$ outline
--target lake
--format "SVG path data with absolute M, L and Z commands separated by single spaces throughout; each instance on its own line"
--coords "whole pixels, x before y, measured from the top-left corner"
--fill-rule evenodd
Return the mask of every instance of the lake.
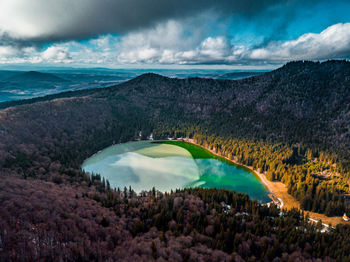
M 156 189 L 164 192 L 180 188 L 193 187 L 213 188 L 234 190 L 237 192 L 247 193 L 251 198 L 256 199 L 264 203 L 271 201 L 268 195 L 268 191 L 255 174 L 248 169 L 237 165 L 213 154 L 207 150 L 192 144 L 180 141 L 135 141 L 111 146 L 97 153 L 83 162 L 82 169 L 90 173 L 99 174 L 110 182 L 111 188 L 122 188 L 131 186 L 137 192 L 144 190 L 149 190 L 155 187 Z

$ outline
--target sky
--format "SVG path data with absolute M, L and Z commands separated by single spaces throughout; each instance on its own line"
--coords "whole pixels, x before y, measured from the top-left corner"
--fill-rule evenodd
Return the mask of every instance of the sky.
M 332 0 L 333 1 L 301 0 L 135 0 L 0 0 L 0 67 L 12 66 L 75 67 L 144 68 L 273 68 L 292 60 L 309 60 L 350 59 L 350 1 Z

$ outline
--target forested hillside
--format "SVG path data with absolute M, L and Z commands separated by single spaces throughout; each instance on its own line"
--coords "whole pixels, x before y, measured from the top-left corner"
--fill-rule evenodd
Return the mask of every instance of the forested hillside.
M 274 206 L 270 208 L 258 205 L 256 201 L 249 200 L 247 196 L 223 190 L 207 189 L 190 189 L 163 194 L 155 191 L 145 192 L 137 198 L 132 191 L 125 188 L 122 192 L 108 189 L 98 177 L 86 178 L 80 186 L 59 185 L 38 180 L 29 180 L 4 178 L 0 194 L 0 198 L 3 203 L 0 207 L 0 233 L 1 241 L 0 260 L 5 261 L 161 261 L 318 261 L 346 261 L 350 259 L 349 246 L 350 226 L 338 225 L 335 229 L 325 233 L 320 230 L 321 225 L 312 225 L 296 210 L 291 210 L 281 216 L 278 209 Z M 4 186 L 8 187 L 5 192 Z
M 40 239 L 42 246 L 33 245 L 35 250 L 51 250 L 38 256 L 52 258 L 53 246 L 60 245 L 67 254 L 66 260 L 93 260 L 106 254 L 101 252 L 91 255 L 78 244 L 67 247 L 64 226 L 49 227 L 55 240 L 42 238 L 38 209 L 45 217 L 50 213 L 48 204 L 36 208 L 23 204 L 37 201 L 40 197 L 32 193 L 37 189 L 47 192 L 50 187 L 54 190 L 47 195 L 53 206 L 59 205 L 61 212 L 52 223 L 61 224 L 76 209 L 88 205 L 92 216 L 81 213 L 76 214 L 87 222 L 94 221 L 110 227 L 120 219 L 130 218 L 123 229 L 133 236 L 135 242 L 148 244 L 133 252 L 141 257 L 146 248 L 154 258 L 167 257 L 159 254 L 159 247 L 169 236 L 184 239 L 185 243 L 179 242 L 180 258 L 175 260 L 191 259 L 191 254 L 181 253 L 183 249 L 198 250 L 204 246 L 221 251 L 219 257 L 241 257 L 249 259 L 280 257 L 284 261 L 294 254 L 305 257 L 332 257 L 336 259 L 349 257 L 348 248 L 335 247 L 338 253 L 322 247 L 328 242 L 340 246 L 347 229 L 336 228 L 336 233 L 321 234 L 314 228 L 310 228 L 311 235 L 299 242 L 300 232 L 295 234 L 295 238 L 283 241 L 283 235 L 271 235 L 264 231 L 265 225 L 270 225 L 272 230 L 278 225 L 290 232 L 289 225 L 300 225 L 299 216 L 291 213 L 285 218 L 270 221 L 268 216 L 276 216 L 273 209 L 258 214 L 258 219 L 252 218 L 253 225 L 225 218 L 207 206 L 214 205 L 210 200 L 202 200 L 203 210 L 215 222 L 210 222 L 214 229 L 194 228 L 196 218 L 190 219 L 179 228 L 169 229 L 172 218 L 177 226 L 182 219 L 168 213 L 167 202 L 157 198 L 148 203 L 142 198 L 111 191 L 88 178 L 79 168 L 83 160 L 99 150 L 113 143 L 125 142 L 135 139 L 141 130 L 144 139 L 152 132 L 156 138 L 175 137 L 190 137 L 223 155 L 267 172 L 267 178 L 280 180 L 288 186 L 289 192 L 300 201 L 304 209 L 338 216 L 348 209 L 344 193 L 349 192 L 350 144 L 350 63 L 345 61 L 330 61 L 322 63 L 304 62 L 291 62 L 279 69 L 262 75 L 236 81 L 193 78 L 187 79 L 172 79 L 153 74 L 146 74 L 120 85 L 107 88 L 67 93 L 38 99 L 0 104 L 0 144 L 1 202 L 6 203 L 0 213 L 2 217 L 0 250 L 3 258 L 15 250 L 30 248 L 7 237 L 20 231 Z M 104 243 L 103 250 L 115 250 L 122 247 L 120 233 L 100 235 L 94 240 L 92 234 L 85 235 L 89 229 L 77 227 L 76 234 L 96 245 L 94 251 Z M 196 191 L 179 192 L 183 199 L 204 198 Z M 233 246 L 227 246 L 228 238 L 235 234 L 243 234 Z M 154 243 L 143 240 L 153 233 L 151 226 L 157 227 Z M 145 225 L 134 219 L 141 216 L 154 222 Z M 55 201 L 57 195 L 65 194 L 68 199 Z M 156 240 L 160 231 L 166 232 L 162 240 Z M 63 201 L 73 201 L 71 206 L 61 205 Z M 254 248 L 258 240 L 264 251 Z M 252 202 L 241 198 L 238 205 Z M 102 212 L 107 216 L 104 220 L 96 215 Z M 39 230 L 28 234 L 30 226 Z M 13 212 L 16 207 L 21 207 L 22 213 Z M 253 209 L 246 207 L 245 212 L 255 213 Z M 201 240 L 193 240 L 198 232 Z M 98 242 L 107 238 L 112 242 Z M 226 226 L 221 229 L 215 227 L 221 224 Z M 235 207 L 235 213 L 244 210 Z M 11 187 L 13 194 L 6 194 Z M 208 253 L 206 259 L 214 259 Z M 210 194 L 220 194 L 214 190 Z M 124 207 L 121 203 L 131 203 Z

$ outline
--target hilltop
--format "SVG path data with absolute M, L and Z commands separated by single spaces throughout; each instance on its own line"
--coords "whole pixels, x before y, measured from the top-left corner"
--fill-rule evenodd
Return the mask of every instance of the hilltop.
M 20 71 L 4 70 L 0 70 L 0 81 L 4 81 L 2 80 L 16 75 L 23 73 Z
M 69 80 L 66 80 L 55 75 L 50 73 L 45 73 L 34 71 L 27 71 L 29 72 L 20 73 L 13 75 L 7 78 L 2 80 L 3 81 L 7 81 L 14 82 L 12 81 L 19 82 L 66 82 Z
M 230 79 L 234 80 L 237 79 L 241 79 L 256 76 L 263 74 L 265 72 L 255 71 L 248 72 L 250 71 L 246 72 L 236 72 L 221 74 L 217 75 L 213 75 L 213 77 L 211 78 L 218 79 Z

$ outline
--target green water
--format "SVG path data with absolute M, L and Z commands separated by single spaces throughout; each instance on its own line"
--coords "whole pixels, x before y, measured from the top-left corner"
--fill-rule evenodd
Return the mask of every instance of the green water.
M 131 186 L 137 192 L 144 190 L 149 190 L 153 187 L 161 191 L 169 191 L 173 189 L 198 186 L 205 188 L 224 188 L 248 194 L 252 198 L 259 200 L 264 203 L 269 201 L 268 192 L 255 175 L 247 169 L 236 165 L 231 162 L 216 156 L 201 147 L 188 143 L 177 141 L 156 142 L 146 141 L 140 141 L 116 145 L 107 148 L 92 156 L 83 163 L 82 168 L 87 172 L 100 174 L 104 177 L 109 180 L 112 188 L 117 187 L 122 188 Z

